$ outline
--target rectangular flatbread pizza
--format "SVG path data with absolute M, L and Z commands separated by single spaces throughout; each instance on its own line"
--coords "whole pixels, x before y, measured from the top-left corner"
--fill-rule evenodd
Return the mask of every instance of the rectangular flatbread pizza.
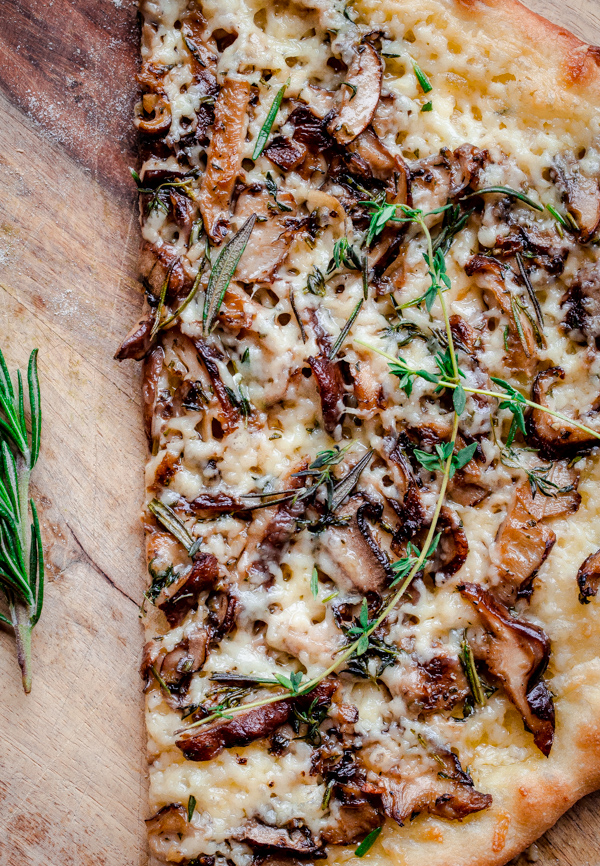
M 141 98 L 136 110 L 142 168 L 133 174 L 140 194 L 145 311 L 117 355 L 143 361 L 143 411 L 150 449 L 144 519 L 150 580 L 143 609 L 147 637 L 143 660 L 150 776 L 148 832 L 153 858 L 189 866 L 370 862 L 377 866 L 500 866 L 526 848 L 580 796 L 600 786 L 600 613 L 599 443 L 600 437 L 600 52 L 509 0 L 142 0 Z

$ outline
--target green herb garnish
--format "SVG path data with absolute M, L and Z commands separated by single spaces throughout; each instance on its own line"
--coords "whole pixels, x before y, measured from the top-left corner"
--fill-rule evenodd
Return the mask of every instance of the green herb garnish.
M 289 85 L 290 79 L 277 91 L 266 118 L 258 134 L 252 156 L 252 160 L 257 160 L 263 152 L 277 114 L 281 105 L 282 100 L 286 89 Z
M 370 832 L 360 844 L 355 851 L 355 855 L 362 858 L 370 849 L 374 844 L 379 836 L 383 828 L 383 825 Z
M 242 227 L 227 243 L 219 254 L 212 268 L 206 292 L 203 314 L 203 329 L 205 334 L 210 333 L 216 320 L 226 292 L 235 271 L 248 242 L 256 220 L 256 214 L 252 214 L 245 222 Z

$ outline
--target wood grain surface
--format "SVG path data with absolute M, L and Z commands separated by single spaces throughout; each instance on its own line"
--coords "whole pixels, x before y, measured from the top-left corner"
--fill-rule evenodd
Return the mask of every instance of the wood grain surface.
M 24 365 L 31 347 L 39 346 L 44 418 L 42 457 L 35 473 L 35 496 L 40 504 L 48 564 L 47 598 L 42 619 L 34 635 L 35 678 L 31 697 L 23 697 L 10 635 L 0 631 L 0 866 L 131 866 L 146 864 L 144 746 L 138 664 L 143 639 L 138 617 L 144 582 L 139 511 L 146 448 L 141 423 L 138 368 L 131 362 L 121 365 L 111 359 L 116 346 L 137 314 L 140 302 L 136 271 L 138 236 L 136 202 L 127 167 L 136 161 L 131 123 L 138 34 L 136 6 L 129 0 L 0 0 L 0 343 L 11 365 Z M 539 866 L 598 866 L 600 862 L 600 795 L 591 795 L 571 810 L 537 845 Z M 600 0 L 528 0 L 530 6 L 588 41 L 600 43 Z

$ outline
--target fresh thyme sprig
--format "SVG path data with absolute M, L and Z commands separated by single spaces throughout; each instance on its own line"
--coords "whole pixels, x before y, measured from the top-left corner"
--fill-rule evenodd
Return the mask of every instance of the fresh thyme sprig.
M 538 463 L 534 465 L 523 460 L 522 455 L 527 453 L 532 454 L 536 453 L 536 449 L 528 448 L 516 449 L 506 445 L 501 451 L 501 463 L 511 468 L 518 468 L 525 472 L 529 482 L 532 499 L 538 494 L 548 497 L 555 497 L 560 494 L 569 492 L 573 489 L 573 485 L 560 486 L 547 477 L 552 469 L 553 463 Z
M 134 169 L 130 168 L 130 172 L 136 184 L 137 188 L 138 194 L 147 194 L 152 196 L 147 206 L 147 212 L 150 213 L 154 210 L 162 209 L 167 213 L 169 206 L 164 198 L 164 190 L 175 189 L 188 198 L 194 200 L 194 181 L 198 176 L 198 169 L 193 169 L 185 174 L 183 179 L 163 182 L 155 188 L 145 188 L 138 173 Z
M 24 692 L 30 693 L 32 678 L 31 655 L 31 634 L 41 615 L 44 591 L 44 560 L 39 522 L 35 504 L 29 497 L 30 476 L 39 456 L 42 417 L 37 362 L 37 349 L 30 356 L 27 377 L 27 389 L 29 402 L 30 430 L 28 434 L 25 410 L 25 389 L 21 373 L 17 372 L 17 387 L 15 391 L 3 354 L 0 350 L 0 589 L 4 595 L 8 608 L 9 616 L 0 613 L 0 622 L 14 630 L 17 649 L 17 658 L 21 669 Z

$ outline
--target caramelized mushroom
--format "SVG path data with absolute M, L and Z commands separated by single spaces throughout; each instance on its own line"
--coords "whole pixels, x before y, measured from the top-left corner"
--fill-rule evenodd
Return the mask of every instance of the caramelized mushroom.
M 186 759 L 200 762 L 210 760 L 226 748 L 247 745 L 255 740 L 267 737 L 288 721 L 292 710 L 292 701 L 286 700 L 252 709 L 236 715 L 230 720 L 208 725 L 185 734 L 176 742 L 177 747 L 182 751 Z
M 235 277 L 237 281 L 247 283 L 270 280 L 278 266 L 285 260 L 296 232 L 293 218 L 296 208 L 295 199 L 288 192 L 279 192 L 278 200 L 290 210 L 283 212 L 274 211 L 269 206 L 269 197 L 264 186 L 256 184 L 243 191 L 238 198 L 235 210 L 236 217 L 242 222 L 254 212 L 259 219 L 253 229 L 252 239 L 236 269 Z
M 162 808 L 153 816 L 145 821 L 150 835 L 185 835 L 189 828 L 186 811 L 182 805 L 173 803 Z
M 422 760 L 403 761 L 392 774 L 380 776 L 376 782 L 369 781 L 361 788 L 366 794 L 379 795 L 384 813 L 402 826 L 413 814 L 425 811 L 452 820 L 461 820 L 470 814 L 489 808 L 492 802 L 492 796 L 475 790 L 471 777 L 463 770 L 457 757 L 450 750 L 432 747 L 430 756 L 424 756 Z
M 358 49 L 348 70 L 341 107 L 329 123 L 327 129 L 340 145 L 346 145 L 355 139 L 371 122 L 379 101 L 383 76 L 383 66 L 380 56 L 370 43 L 364 42 Z
M 317 358 L 312 356 L 307 359 L 317 382 L 321 403 L 323 422 L 326 432 L 333 436 L 339 438 L 341 420 L 345 409 L 343 400 L 345 392 L 345 388 L 339 364 L 320 354 Z
M 507 608 L 494 598 L 492 594 L 478 585 L 470 583 L 459 588 L 462 594 L 476 609 L 486 630 L 482 637 L 471 641 L 475 658 L 485 662 L 490 675 L 502 684 L 508 697 L 520 713 L 527 729 L 533 733 L 535 744 L 546 757 L 549 753 L 553 742 L 555 717 L 552 696 L 541 678 L 548 664 L 550 653 L 550 641 L 540 626 L 512 617 Z
M 142 98 L 136 109 L 134 122 L 138 129 L 143 133 L 149 136 L 156 137 L 165 135 L 169 131 L 172 119 L 170 106 L 164 95 L 157 93 L 145 93 Z
M 198 597 L 200 592 L 213 588 L 219 577 L 219 568 L 217 559 L 213 554 L 199 553 L 196 557 L 191 569 L 183 574 L 170 585 L 162 589 L 156 603 L 159 608 L 163 611 L 171 627 L 176 627 L 182 623 L 190 610 L 197 608 L 199 602 Z
M 565 296 L 561 302 L 561 306 L 566 306 L 567 312 L 565 319 L 565 326 L 572 331 L 580 331 L 583 336 L 593 348 L 600 349 L 600 263 L 586 263 L 577 273 Z
M 539 409 L 533 409 L 529 419 L 529 427 L 533 444 L 539 448 L 542 455 L 550 459 L 571 456 L 599 444 L 600 440 L 574 426 L 560 420 Z M 535 378 L 532 390 L 532 401 L 549 408 L 547 398 L 554 382 L 558 379 L 564 379 L 565 375 L 564 370 L 556 365 L 537 374 Z
M 226 236 L 229 226 L 229 211 L 231 199 L 237 177 L 241 167 L 241 161 L 247 125 L 247 109 L 250 97 L 250 86 L 246 81 L 226 79 L 219 93 L 215 108 L 215 119 L 212 138 L 207 154 L 207 166 L 203 178 L 198 198 L 205 229 L 212 241 L 218 243 Z
M 392 694 L 402 696 L 407 705 L 408 710 L 418 714 L 425 712 L 437 712 L 451 709 L 466 697 L 469 691 L 467 682 L 458 658 L 444 650 L 440 650 L 428 660 L 421 660 L 417 657 L 405 656 L 395 665 L 384 672 L 383 679 Z
M 132 359 L 137 360 L 142 360 L 148 353 L 152 345 L 152 341 L 151 334 L 155 319 L 154 313 L 141 319 L 133 327 L 114 356 L 116 360 Z
M 235 834 L 234 838 L 238 841 L 242 841 L 254 848 L 288 852 L 294 854 L 302 856 L 313 855 L 319 851 L 320 847 L 315 841 L 309 829 L 299 821 L 292 821 L 283 827 L 269 826 L 256 819 L 247 822 L 245 826 Z
M 336 798 L 330 804 L 330 820 L 321 833 L 321 837 L 325 842 L 337 845 L 349 845 L 357 842 L 382 823 L 382 817 L 380 812 L 369 800 L 365 795 L 360 796 L 360 791 L 359 796 L 349 797 L 342 803 Z
M 198 353 L 204 364 L 208 374 L 215 394 L 221 407 L 222 413 L 220 420 L 225 434 L 229 433 L 236 427 L 240 420 L 240 413 L 237 407 L 233 403 L 230 395 L 222 380 L 218 362 L 222 357 L 221 353 L 212 345 L 201 339 L 195 339 L 194 344 Z
M 580 165 L 573 155 L 565 155 L 555 160 L 556 167 L 553 171 L 553 179 L 579 229 L 581 242 L 585 243 L 590 240 L 600 225 L 600 190 L 597 180 L 582 174 Z
M 188 684 L 191 676 L 202 668 L 206 660 L 209 640 L 209 635 L 206 629 L 196 626 L 188 630 L 176 647 L 164 656 L 159 672 L 162 679 L 171 691 Z
M 485 256 L 478 255 L 472 257 L 466 265 L 465 270 L 468 276 L 477 275 L 480 287 L 492 296 L 497 306 L 508 318 L 508 324 L 507 351 L 505 357 L 508 368 L 516 372 L 524 372 L 532 374 L 535 369 L 537 358 L 537 346 L 533 327 L 529 319 L 524 315 L 518 317 L 519 321 L 515 318 L 516 314 L 513 308 L 513 296 L 504 279 L 502 266 L 495 260 Z
M 157 411 L 159 404 L 159 395 L 158 386 L 164 363 L 165 352 L 162 346 L 156 346 L 144 360 L 142 375 L 143 416 L 146 435 L 151 449 L 155 439 L 159 437 L 160 433 L 161 413 Z
M 295 140 L 291 140 L 282 136 L 279 136 L 274 138 L 265 150 L 264 155 L 273 163 L 285 171 L 291 171 L 299 167 L 306 157 L 306 147 L 301 141 Z
M 457 573 L 465 562 L 469 551 L 468 541 L 460 520 L 455 511 L 447 506 L 442 506 L 438 521 L 438 527 L 442 534 L 430 567 L 431 572 L 435 575 L 436 583 L 441 583 Z
M 577 581 L 579 588 L 579 600 L 581 604 L 585 604 L 589 603 L 591 599 L 597 595 L 600 584 L 600 549 L 586 558 L 580 567 L 577 574 Z

